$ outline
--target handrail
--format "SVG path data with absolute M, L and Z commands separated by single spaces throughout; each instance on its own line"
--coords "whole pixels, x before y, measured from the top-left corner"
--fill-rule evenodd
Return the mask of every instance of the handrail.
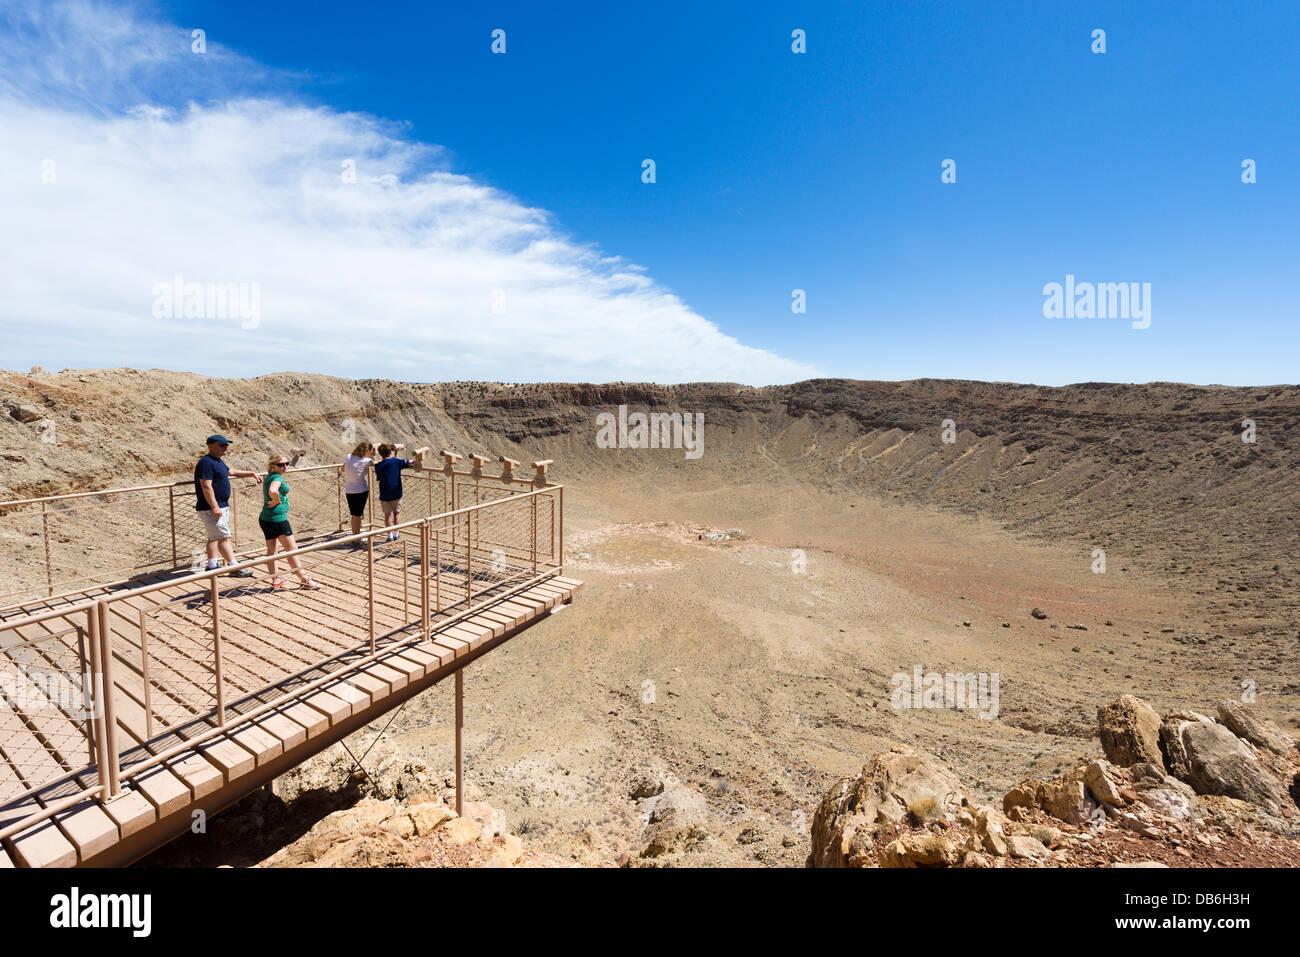
M 20 499 L 0 500 L 0 509 L 24 505 L 29 505 L 104 495 L 123 494 L 193 486 L 193 477 L 177 479 L 173 481 L 139 486 L 117 487 Z M 444 476 L 448 475 L 485 481 L 534 486 L 534 480 L 506 474 L 496 475 L 481 474 L 476 476 L 471 472 L 454 470 L 450 472 L 442 469 L 424 465 L 412 470 Z M 291 474 L 342 468 L 342 462 L 322 465 L 296 467 L 288 470 Z M 558 486 L 546 485 L 547 489 Z
M 122 494 L 193 486 L 194 479 L 190 477 L 168 482 L 128 487 L 110 488 L 71 493 L 62 493 L 54 495 L 14 500 L 0 500 L 0 509 L 15 506 L 82 498 L 100 495 Z M 328 464 L 324 465 L 296 467 L 288 470 L 297 473 L 339 468 L 341 464 Z

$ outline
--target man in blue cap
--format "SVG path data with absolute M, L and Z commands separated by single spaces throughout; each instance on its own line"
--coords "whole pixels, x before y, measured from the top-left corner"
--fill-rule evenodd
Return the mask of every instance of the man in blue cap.
M 194 481 L 197 501 L 196 508 L 207 534 L 207 571 L 219 568 L 218 552 L 230 566 L 234 562 L 229 523 L 229 500 L 231 493 L 230 477 L 262 479 L 261 475 L 255 471 L 228 468 L 221 460 L 228 450 L 229 441 L 224 435 L 216 434 L 207 438 L 207 454 L 198 460 L 194 472 Z M 244 578 L 253 576 L 252 570 L 244 568 L 232 572 L 232 576 Z

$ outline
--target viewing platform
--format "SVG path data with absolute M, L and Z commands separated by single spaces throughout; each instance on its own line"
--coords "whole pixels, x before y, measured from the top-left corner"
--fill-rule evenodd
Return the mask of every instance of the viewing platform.
M 257 520 L 261 486 L 232 479 L 232 534 L 238 567 L 254 571 L 250 579 L 202 569 L 205 540 L 190 481 L 15 501 L 0 504 L 0 633 L 0 867 L 126 865 L 188 830 L 200 811 L 208 817 L 450 675 L 455 677 L 456 787 L 458 811 L 463 799 L 463 669 L 573 600 L 582 583 L 563 576 L 563 486 L 548 483 L 544 460 L 531 478 L 516 477 L 517 462 L 502 458 L 500 475 L 484 475 L 485 456 L 472 456 L 472 471 L 456 470 L 458 455 L 444 451 L 445 467 L 405 469 L 403 512 L 419 516 L 387 529 L 374 522 L 374 504 L 360 534 L 347 533 L 341 465 L 291 469 L 291 520 L 299 548 L 294 554 L 322 590 L 300 590 L 282 551 L 274 558 L 289 587 L 273 590 Z

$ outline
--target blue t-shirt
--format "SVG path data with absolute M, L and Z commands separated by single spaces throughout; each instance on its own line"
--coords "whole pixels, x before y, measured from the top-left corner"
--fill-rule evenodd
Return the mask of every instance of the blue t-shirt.
M 213 494 L 219 507 L 224 510 L 228 505 L 231 490 L 228 467 L 219 459 L 209 454 L 199 459 L 194 471 L 194 482 L 197 499 L 196 511 L 210 511 L 210 507 L 203 493 L 201 481 L 212 480 Z
M 379 488 L 379 501 L 395 501 L 401 499 L 403 495 L 400 472 L 413 464 L 411 460 L 399 459 L 390 457 L 374 464 L 373 467 Z

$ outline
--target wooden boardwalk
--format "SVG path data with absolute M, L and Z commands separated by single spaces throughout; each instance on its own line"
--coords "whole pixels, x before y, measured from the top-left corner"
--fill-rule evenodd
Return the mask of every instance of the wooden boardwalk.
M 396 542 L 368 532 L 373 551 L 349 540 L 300 544 L 302 561 L 322 589 L 273 589 L 263 566 L 249 579 L 169 573 L 0 610 L 0 643 L 21 682 L 0 688 L 0 833 L 9 828 L 0 851 L 0 867 L 107 866 L 126 864 L 189 829 L 197 811 L 211 815 L 451 674 L 573 600 L 582 583 L 563 577 L 561 567 L 538 567 L 535 529 L 531 564 L 497 547 L 491 564 L 473 559 L 485 544 L 430 544 L 427 529 L 411 523 Z M 106 648 L 112 687 L 102 698 L 108 717 L 92 722 L 95 648 Z M 16 825 L 53 807 L 59 810 L 23 828 Z M 505 573 L 479 575 L 479 563 Z M 492 503 L 481 509 L 505 509 L 509 503 Z

